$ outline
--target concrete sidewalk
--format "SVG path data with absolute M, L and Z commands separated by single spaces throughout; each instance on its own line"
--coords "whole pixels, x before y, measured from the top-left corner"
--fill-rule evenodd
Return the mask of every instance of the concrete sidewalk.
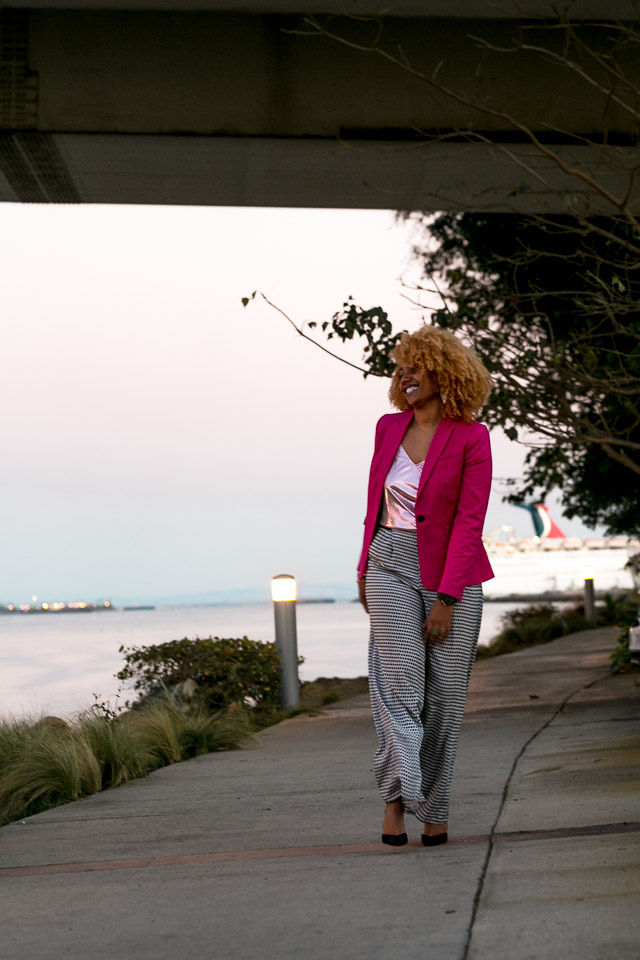
M 253 749 L 210 755 L 155 772 L 146 778 L 0 829 L 0 891 L 3 913 L 0 953 L 2 960 L 221 958 L 232 960 L 398 957 L 407 960 L 639 960 L 640 800 L 639 674 L 609 677 L 607 657 L 614 645 L 615 629 L 580 633 L 540 647 L 476 664 L 456 769 L 449 844 L 428 850 L 419 844 L 420 824 L 409 818 L 410 845 L 391 849 L 378 843 L 382 810 L 370 772 L 375 737 L 365 697 L 334 705 L 315 718 L 300 717 L 264 731 Z

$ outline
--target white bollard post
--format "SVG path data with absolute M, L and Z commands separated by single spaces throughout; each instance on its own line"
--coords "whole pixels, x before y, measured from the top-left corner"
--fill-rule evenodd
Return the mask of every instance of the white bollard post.
M 280 574 L 271 579 L 271 593 L 274 606 L 275 634 L 276 647 L 281 659 L 282 683 L 282 707 L 288 709 L 299 706 L 299 689 L 296 618 L 296 581 L 292 575 Z

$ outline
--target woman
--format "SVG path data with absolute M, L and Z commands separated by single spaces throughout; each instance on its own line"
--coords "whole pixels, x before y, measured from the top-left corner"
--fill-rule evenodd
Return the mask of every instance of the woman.
M 359 598 L 370 617 L 369 679 L 372 710 L 379 740 L 373 768 L 386 806 L 382 829 L 382 842 L 397 846 L 407 843 L 403 812 L 414 814 L 424 825 L 421 843 L 428 847 L 446 842 L 450 784 L 470 674 L 475 655 L 482 611 L 482 583 L 493 575 L 481 538 L 491 483 L 491 457 L 488 430 L 473 419 L 489 396 L 492 380 L 480 360 L 451 333 L 426 325 L 413 334 L 404 334 L 393 355 L 396 366 L 389 393 L 391 403 L 402 412 L 383 416 L 377 424 L 374 453 L 370 472 L 364 542 L 358 569 Z

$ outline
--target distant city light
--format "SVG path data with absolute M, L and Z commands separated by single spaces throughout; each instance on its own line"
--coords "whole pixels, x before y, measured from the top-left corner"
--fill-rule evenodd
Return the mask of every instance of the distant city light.
M 103 600 L 92 602 L 81 600 L 73 601 L 42 601 L 38 603 L 24 603 L 20 604 L 8 603 L 3 607 L 0 603 L 0 610 L 4 609 L 7 613 L 45 613 L 65 611 L 75 611 L 108 610 L 113 609 L 112 601 L 107 600 Z

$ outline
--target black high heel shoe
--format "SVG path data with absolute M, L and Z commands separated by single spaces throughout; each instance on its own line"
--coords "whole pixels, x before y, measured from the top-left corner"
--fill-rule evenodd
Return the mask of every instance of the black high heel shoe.
M 422 834 L 421 837 L 422 845 L 427 846 L 434 846 L 443 844 L 447 842 L 449 833 L 445 832 L 440 834 L 434 835 L 428 835 Z
M 393 846 L 402 846 L 408 844 L 408 837 L 406 832 L 399 834 L 394 834 L 382 833 L 381 839 L 381 843 Z M 399 803 L 402 809 L 402 798 L 400 797 L 392 801 L 387 801 L 387 805 L 394 803 Z
M 393 834 L 382 834 L 381 839 L 382 843 L 394 846 L 400 846 L 408 844 L 408 837 L 406 832 L 397 835 Z

